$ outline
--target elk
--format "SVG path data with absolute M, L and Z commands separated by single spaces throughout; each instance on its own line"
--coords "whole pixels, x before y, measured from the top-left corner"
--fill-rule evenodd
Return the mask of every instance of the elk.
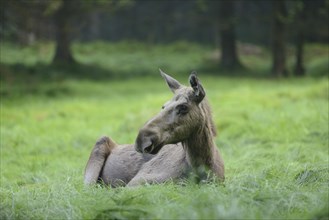
M 144 126 L 140 129 L 134 144 L 118 145 L 110 138 L 105 136 L 100 138 L 96 143 L 90 155 L 85 171 L 84 180 L 85 184 L 93 184 L 100 181 L 107 185 L 114 187 L 123 186 L 138 186 L 146 183 L 151 184 L 156 184 L 165 182 L 169 180 L 176 181 L 194 176 L 197 180 L 202 181 L 213 178 L 224 181 L 224 163 L 219 151 L 214 142 L 214 138 L 216 134 L 216 129 L 213 121 L 210 107 L 205 95 L 205 91 L 195 72 L 192 72 L 189 78 L 190 87 L 184 86 L 172 77 L 160 70 L 161 75 L 165 80 L 170 89 L 174 94 L 173 98 L 164 104 L 160 112 L 144 124 Z

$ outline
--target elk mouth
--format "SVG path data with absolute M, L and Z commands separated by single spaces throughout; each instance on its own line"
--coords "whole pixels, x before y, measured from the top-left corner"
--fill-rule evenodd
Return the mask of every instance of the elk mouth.
M 150 144 L 146 145 L 148 146 L 142 147 L 142 153 L 151 153 L 152 152 L 154 148 L 154 145 L 151 141 Z
M 158 136 L 155 132 L 151 130 L 141 129 L 136 139 L 135 144 L 135 150 L 140 153 L 144 153 L 151 154 L 153 155 L 158 153 L 163 146 L 163 142 L 160 141 Z
M 144 153 L 148 153 L 154 155 L 158 153 L 161 149 L 163 146 L 162 144 L 157 144 L 159 145 L 151 145 L 154 146 L 150 149 L 152 150 L 147 152 L 145 151 L 146 149 L 144 151 Z
M 137 145 L 139 144 L 135 143 L 135 147 L 136 151 L 140 152 L 138 153 L 143 153 L 155 155 L 156 154 L 160 151 L 163 146 L 163 144 L 161 143 L 156 145 L 155 143 L 152 142 L 148 143 L 146 146 L 142 147 Z

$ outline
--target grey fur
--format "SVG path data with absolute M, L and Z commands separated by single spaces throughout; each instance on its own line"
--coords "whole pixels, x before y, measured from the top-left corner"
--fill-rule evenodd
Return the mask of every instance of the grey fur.
M 162 183 L 169 180 L 176 180 L 183 179 L 192 174 L 200 180 L 209 179 L 209 175 L 223 181 L 224 179 L 224 163 L 214 142 L 214 137 L 216 134 L 216 129 L 211 114 L 211 110 L 207 100 L 204 98 L 206 94 L 200 82 L 194 73 L 191 74 L 190 79 L 191 87 L 186 87 L 182 85 L 176 80 L 160 70 L 161 74 L 174 94 L 174 97 L 164 105 L 164 109 L 144 125 L 139 132 L 134 145 L 117 145 L 110 138 L 106 137 L 101 138 L 96 144 L 91 154 L 85 170 L 85 184 L 92 184 L 99 180 L 114 187 L 121 186 L 137 186 L 146 183 Z

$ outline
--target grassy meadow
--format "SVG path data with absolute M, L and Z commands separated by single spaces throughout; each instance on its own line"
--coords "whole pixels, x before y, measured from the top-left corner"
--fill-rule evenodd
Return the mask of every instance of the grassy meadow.
M 134 42 L 112 44 L 99 42 L 87 44 L 75 44 L 72 49 L 80 65 L 68 67 L 49 66 L 54 46 L 50 42 L 27 47 L 1 43 L 1 162 L 0 219 L 294 219 L 328 219 L 329 212 L 328 121 L 328 46 L 318 45 L 307 45 L 306 65 L 307 76 L 302 78 L 275 79 L 267 77 L 270 66 L 270 56 L 266 49 L 259 48 L 254 54 L 242 54 L 241 58 L 247 69 L 233 77 L 216 75 L 213 59 L 218 55 L 209 48 L 182 42 L 169 45 L 146 45 Z M 87 187 L 83 185 L 83 171 L 94 143 L 102 135 L 111 136 L 117 143 L 133 143 L 140 127 L 161 109 L 162 104 L 173 96 L 158 72 L 159 67 L 185 84 L 190 70 L 197 70 L 211 104 L 218 132 L 216 142 L 224 158 L 226 169 L 226 180 L 224 186 L 213 183 L 198 185 L 187 181 L 186 185 L 176 185 L 170 182 L 159 185 L 149 185 L 133 188 Z M 294 58 L 289 58 L 288 63 L 291 70 Z M 246 71 L 251 77 L 243 76 Z

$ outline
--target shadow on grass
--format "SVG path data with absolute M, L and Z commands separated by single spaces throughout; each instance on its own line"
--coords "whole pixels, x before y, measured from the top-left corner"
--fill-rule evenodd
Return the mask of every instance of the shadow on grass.
M 119 70 L 106 69 L 96 65 L 90 65 L 79 63 L 68 65 L 59 65 L 40 63 L 34 65 L 18 64 L 6 64 L 0 63 L 0 78 L 1 82 L 0 95 L 2 98 L 17 97 L 23 97 L 27 95 L 43 95 L 49 98 L 65 95 L 70 95 L 73 93 L 72 89 L 64 83 L 69 80 L 80 81 L 97 81 L 124 80 L 130 78 L 136 78 L 144 76 L 158 77 L 158 71 L 153 71 L 150 69 L 139 67 L 135 69 Z M 218 69 L 218 67 L 206 65 L 197 69 L 197 73 L 216 75 L 235 77 L 251 77 L 250 73 L 245 73 L 245 69 L 240 69 L 232 72 L 232 71 Z M 189 72 L 186 70 L 186 77 L 188 77 Z
M 94 219 L 140 219 L 144 217 L 148 214 L 146 211 L 140 209 L 134 208 L 126 208 L 121 207 L 117 208 L 113 208 L 104 210 L 98 213 Z
M 137 66 L 136 68 L 118 68 L 114 69 L 104 68 L 98 65 L 78 63 L 66 65 L 39 63 L 32 66 L 30 65 L 15 63 L 17 64 L 8 64 L 0 63 L 0 79 L 4 82 L 13 83 L 40 82 L 38 83 L 57 81 L 61 81 L 69 79 L 80 80 L 98 81 L 111 80 L 123 80 L 129 78 L 134 78 L 144 76 L 158 76 L 158 67 L 150 68 Z M 271 78 L 271 75 L 267 69 L 252 70 L 242 65 L 232 69 L 223 68 L 216 62 L 204 61 L 201 65 L 197 67 L 196 72 L 208 75 L 231 77 L 262 78 Z M 186 69 L 186 76 L 190 73 L 188 69 Z M 172 72 L 176 72 L 174 66 Z
M 220 65 L 221 64 L 217 61 L 210 60 L 206 60 L 199 66 L 198 71 L 201 72 L 206 73 L 210 75 L 216 75 L 234 78 L 238 77 L 258 79 L 280 79 L 299 78 L 304 76 L 296 76 L 294 73 L 294 67 L 290 65 L 287 66 L 287 76 L 283 77 L 279 77 L 272 74 L 270 67 L 271 66 L 261 65 L 258 63 L 252 64 L 254 63 L 247 62 L 232 68 L 226 68 Z M 305 77 L 320 78 L 329 77 L 329 67 L 328 58 L 324 59 L 320 58 L 305 66 L 306 72 L 305 71 Z
M 43 94 L 48 97 L 52 97 L 60 95 L 68 95 L 72 93 L 69 88 L 65 86 L 64 82 L 68 80 L 104 81 L 113 80 L 123 80 L 129 78 L 154 75 L 156 75 L 148 70 L 139 69 L 132 71 L 114 71 L 93 65 L 80 64 L 66 65 L 51 65 L 40 63 L 32 66 L 21 64 L 6 64 L 0 63 L 0 78 L 1 82 L 0 95 L 2 97 L 7 97 L 29 95 Z
M 99 81 L 105 80 L 114 79 L 112 78 L 123 79 L 133 77 L 147 75 L 152 74 L 147 70 L 140 69 L 140 68 L 133 71 L 115 71 L 103 68 L 99 66 L 83 64 L 79 63 L 70 65 L 62 65 L 46 64 L 40 63 L 32 66 L 21 64 L 0 64 L 1 75 L 0 73 L 1 80 L 7 81 L 10 80 L 24 81 L 28 79 L 32 79 L 41 81 L 58 80 L 71 79 L 92 80 Z
M 5 98 L 14 97 L 12 96 L 21 97 L 28 95 L 34 95 L 41 94 L 51 98 L 61 95 L 69 95 L 73 93 L 72 89 L 63 82 L 70 80 L 100 81 L 119 80 L 124 80 L 130 78 L 136 78 L 144 76 L 158 77 L 158 71 L 153 71 L 158 68 L 149 68 L 145 67 L 109 69 L 96 65 L 79 63 L 68 65 L 59 65 L 40 63 L 33 65 L 34 66 L 23 64 L 8 64 L 0 63 L 0 78 L 1 84 L 0 93 L 0 97 Z M 269 72 L 269 70 L 261 69 L 256 70 L 241 66 L 234 69 L 229 69 L 221 68 L 217 62 L 212 62 L 206 61 L 195 70 L 199 73 L 206 75 L 221 76 L 233 78 L 240 78 L 267 79 L 271 80 L 277 78 L 272 76 Z M 189 73 L 186 69 L 186 76 L 187 78 Z
M 210 75 L 217 76 L 221 76 L 233 78 L 242 78 L 263 79 L 273 79 L 277 78 L 272 75 L 269 69 L 265 68 L 257 68 L 251 69 L 250 67 L 243 64 L 230 68 L 225 67 L 221 65 L 218 61 L 215 61 L 205 60 L 203 64 L 199 67 L 198 71 Z
M 318 210 L 319 211 L 314 212 L 312 217 L 309 219 L 316 220 L 327 220 L 329 215 L 329 211 L 328 207 L 324 207 Z

